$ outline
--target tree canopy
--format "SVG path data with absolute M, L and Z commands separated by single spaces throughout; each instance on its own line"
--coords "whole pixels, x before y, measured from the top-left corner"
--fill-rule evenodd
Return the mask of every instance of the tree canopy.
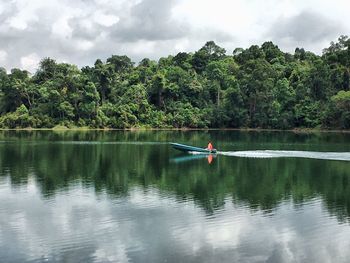
M 253 45 L 246 49 L 236 47 L 230 56 L 225 49 L 210 41 L 197 51 L 193 53 L 180 52 L 174 56 L 160 58 L 158 62 L 145 58 L 137 65 L 126 55 L 113 55 L 104 61 L 97 59 L 93 66 L 87 66 L 80 69 L 74 65 L 56 62 L 52 57 L 42 59 L 36 72 L 31 74 L 27 71 L 15 68 L 8 72 L 0 67 L 0 128 L 49 128 L 59 124 L 67 127 L 116 128 L 146 127 L 233 128 L 268 128 L 279 129 L 302 128 L 327 128 L 350 129 L 350 39 L 346 36 L 340 36 L 337 42 L 331 42 L 330 46 L 324 49 L 321 56 L 298 47 L 293 54 L 283 52 L 272 42 L 265 42 L 261 46 Z

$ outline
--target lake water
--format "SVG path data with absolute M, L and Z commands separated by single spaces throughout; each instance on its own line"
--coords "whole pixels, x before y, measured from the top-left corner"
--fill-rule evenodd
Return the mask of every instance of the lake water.
M 185 132 L 165 131 L 104 131 L 73 132 L 31 131 L 2 131 L 0 135 L 0 262 L 350 262 L 350 134 L 332 133 L 254 132 L 222 131 L 189 131 Z M 204 147 L 210 139 L 220 152 L 215 156 L 180 153 L 170 147 L 168 142 L 177 142 Z

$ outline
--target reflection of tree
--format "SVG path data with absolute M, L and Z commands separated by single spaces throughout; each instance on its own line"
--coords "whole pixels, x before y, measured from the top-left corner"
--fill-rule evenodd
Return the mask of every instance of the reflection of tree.
M 222 143 L 221 148 L 230 142 L 244 142 L 243 147 L 252 147 L 260 141 L 275 149 L 286 147 L 277 142 L 292 142 L 308 150 L 318 150 L 324 146 L 317 146 L 320 141 L 348 141 L 348 135 L 274 133 L 273 137 L 270 133 L 210 132 L 130 132 L 116 131 L 112 132 L 4 132 L 0 134 L 0 164 L 2 176 L 9 174 L 13 185 L 26 184 L 30 175 L 34 174 L 43 195 L 48 197 L 76 183 L 80 183 L 85 187 L 94 187 L 97 193 L 105 191 L 115 197 L 128 195 L 129 188 L 136 185 L 146 188 L 155 187 L 162 191 L 174 193 L 179 200 L 192 199 L 209 214 L 222 207 L 230 198 L 238 205 L 247 205 L 253 210 L 260 209 L 271 212 L 283 200 L 293 198 L 294 202 L 300 205 L 316 196 L 321 196 L 329 212 L 343 222 L 350 218 L 350 191 L 349 176 L 350 166 L 349 162 L 312 160 L 287 158 L 275 159 L 252 159 L 218 156 L 210 166 L 205 159 L 196 159 L 184 162 L 172 162 L 171 158 L 177 155 L 168 145 L 138 144 L 115 144 L 106 142 L 161 142 L 172 141 L 189 142 L 196 145 L 204 145 L 209 138 Z M 71 142 L 76 143 L 62 143 L 62 141 Z M 338 140 L 333 139 L 338 136 Z

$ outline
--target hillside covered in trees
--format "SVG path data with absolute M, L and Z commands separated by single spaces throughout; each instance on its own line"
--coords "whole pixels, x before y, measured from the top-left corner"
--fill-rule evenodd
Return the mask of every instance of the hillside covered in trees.
M 350 39 L 342 35 L 336 43 L 331 43 L 321 56 L 297 47 L 294 54 L 284 53 L 271 42 L 265 42 L 260 46 L 254 45 L 246 49 L 236 48 L 231 55 L 212 41 L 208 42 L 200 49 L 193 53 L 181 53 L 161 59 L 157 62 L 145 58 L 136 66 L 127 56 L 111 55 L 105 62 L 97 59 L 93 67 L 87 66 L 80 69 L 74 65 L 57 62 L 50 58 L 44 58 L 35 74 L 19 69 L 12 69 L 10 74 L 0 67 L 0 128 L 49 128 L 59 125 L 70 127 L 113 128 L 147 127 L 160 128 L 164 127 L 213 128 L 269 128 L 280 129 L 303 128 L 319 128 L 350 129 Z

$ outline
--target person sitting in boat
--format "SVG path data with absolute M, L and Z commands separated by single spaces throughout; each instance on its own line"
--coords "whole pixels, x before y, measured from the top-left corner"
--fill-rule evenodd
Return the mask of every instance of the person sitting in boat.
M 212 151 L 214 149 L 212 144 L 210 140 L 206 149 Z

